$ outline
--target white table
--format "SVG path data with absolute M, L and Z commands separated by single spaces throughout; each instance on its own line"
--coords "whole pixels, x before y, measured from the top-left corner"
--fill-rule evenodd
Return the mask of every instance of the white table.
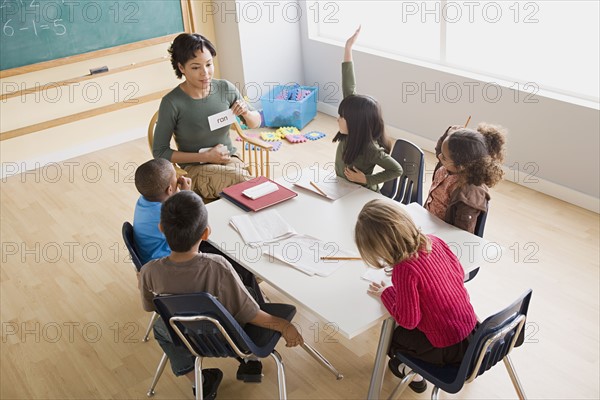
M 256 248 L 245 245 L 241 237 L 229 224 L 231 216 L 245 212 L 226 200 L 218 200 L 207 205 L 212 232 L 208 241 L 272 286 L 294 300 L 299 306 L 304 307 L 319 316 L 326 323 L 334 324 L 339 333 L 350 339 L 379 323 L 384 322 L 368 397 L 377 399 L 383 376 L 385 357 L 394 325 L 381 301 L 367 294 L 368 282 L 360 278 L 367 268 L 363 261 L 351 261 L 328 277 L 310 276 L 281 262 L 260 254 Z M 433 216 L 416 203 L 409 206 L 405 206 L 367 189 L 362 188 L 334 202 L 305 190 L 296 187 L 280 178 L 279 183 L 295 190 L 299 195 L 295 198 L 274 206 L 280 214 L 298 233 L 310 235 L 326 242 L 334 243 L 342 249 L 358 253 L 354 240 L 354 228 L 357 217 L 364 204 L 373 199 L 383 199 L 406 209 L 425 233 L 432 233 L 446 241 L 459 257 L 466 273 L 480 265 L 483 247 L 490 254 L 490 247 L 485 240 L 449 225 Z

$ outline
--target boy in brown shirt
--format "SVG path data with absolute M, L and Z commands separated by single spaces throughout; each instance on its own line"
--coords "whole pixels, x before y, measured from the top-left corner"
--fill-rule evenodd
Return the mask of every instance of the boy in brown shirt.
M 163 203 L 161 211 L 160 227 L 171 249 L 171 254 L 166 257 L 151 261 L 143 266 L 140 273 L 140 287 L 144 311 L 155 311 L 152 300 L 155 295 L 180 294 L 206 292 L 215 295 L 241 326 L 249 323 L 281 332 L 289 348 L 303 343 L 303 338 L 293 325 L 287 321 L 263 312 L 252 297 L 229 262 L 223 256 L 197 252 L 201 241 L 207 239 L 210 233 L 207 211 L 200 197 L 192 191 L 182 191 L 172 196 Z M 155 337 L 169 358 L 173 372 L 177 376 L 185 375 L 194 383 L 194 356 L 184 347 L 173 346 L 163 320 L 158 319 L 154 327 Z M 203 389 L 206 400 L 215 398 L 217 389 L 222 377 L 222 372 L 218 369 L 204 369 L 203 374 Z

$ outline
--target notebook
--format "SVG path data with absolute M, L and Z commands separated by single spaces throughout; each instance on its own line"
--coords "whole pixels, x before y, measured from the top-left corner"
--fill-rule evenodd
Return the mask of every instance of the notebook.
M 246 211 L 258 211 L 290 199 L 296 197 L 297 193 L 265 177 L 261 176 L 248 181 L 237 184 L 224 189 L 223 190 L 220 195 L 224 198 L 230 201 Z M 277 185 L 277 189 L 267 194 L 254 199 L 251 198 L 243 194 L 243 192 L 254 187 L 265 183 L 266 182 L 270 182 Z

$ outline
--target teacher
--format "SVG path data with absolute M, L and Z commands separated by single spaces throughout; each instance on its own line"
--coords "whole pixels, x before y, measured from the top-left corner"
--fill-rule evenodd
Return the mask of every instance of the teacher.
M 251 178 L 242 160 L 237 156 L 229 135 L 229 125 L 211 129 L 209 117 L 230 109 L 234 115 L 241 117 L 249 128 L 259 127 L 261 120 L 260 114 L 249 106 L 232 83 L 226 80 L 214 79 L 214 58 L 217 54 L 213 44 L 200 34 L 183 33 L 177 36 L 168 51 L 171 57 L 171 63 L 178 78 L 185 77 L 185 81 L 164 96 L 161 102 L 155 132 L 152 152 L 155 158 L 164 158 L 181 166 L 192 180 L 192 189 L 206 200 L 212 200 L 217 198 L 222 189 Z M 177 150 L 172 149 L 170 142 L 174 135 Z

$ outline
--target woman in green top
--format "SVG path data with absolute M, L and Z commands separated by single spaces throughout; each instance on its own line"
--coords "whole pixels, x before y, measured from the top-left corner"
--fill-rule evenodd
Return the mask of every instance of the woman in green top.
M 172 66 L 178 78 L 185 77 L 185 80 L 162 99 L 154 135 L 153 154 L 155 158 L 164 158 L 174 163 L 179 163 L 187 172 L 192 181 L 192 188 L 205 199 L 215 199 L 224 188 L 251 178 L 241 160 L 237 157 L 229 135 L 229 125 L 211 131 L 208 118 L 230 108 L 236 116 L 240 116 L 250 128 L 258 127 L 261 121 L 259 113 L 247 105 L 233 84 L 225 80 L 213 79 L 214 71 L 213 59 L 217 53 L 212 43 L 202 35 L 183 33 L 176 37 L 169 49 Z M 169 144 L 174 136 L 177 149 L 172 149 Z
M 379 191 L 379 184 L 398 177 L 402 175 L 402 166 L 389 155 L 391 148 L 390 141 L 385 134 L 383 121 L 379 104 L 373 97 L 365 95 L 359 95 L 355 93 L 355 82 L 352 59 L 352 47 L 360 33 L 360 26 L 356 31 L 346 42 L 344 60 L 342 67 L 342 81 L 344 100 L 339 104 L 338 116 L 339 133 L 334 137 L 333 142 L 339 142 L 336 152 L 335 167 L 337 176 L 365 186 L 374 191 Z M 383 171 L 373 174 L 375 165 L 380 165 Z

